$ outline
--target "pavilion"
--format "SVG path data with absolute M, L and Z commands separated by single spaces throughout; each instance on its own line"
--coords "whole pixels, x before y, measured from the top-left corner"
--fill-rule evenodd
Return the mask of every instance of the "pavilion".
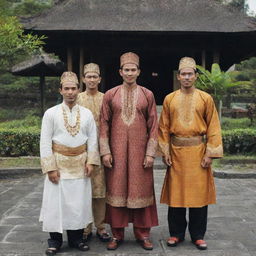
M 95 62 L 100 65 L 102 73 L 102 92 L 119 84 L 121 80 L 118 73 L 120 55 L 127 51 L 134 51 L 141 57 L 141 72 L 139 82 L 154 92 L 157 103 L 161 104 L 165 95 L 177 88 L 175 77 L 179 59 L 184 56 L 191 56 L 195 58 L 197 63 L 207 68 L 214 62 L 219 63 L 222 69 L 226 70 L 233 64 L 250 57 L 256 55 L 256 26 L 255 19 L 248 17 L 238 10 L 232 9 L 216 0 L 118 0 L 114 1 L 108 0 L 58 0 L 52 8 L 38 16 L 23 21 L 26 30 L 38 34 L 43 34 L 47 36 L 45 51 L 54 53 L 59 56 L 62 61 L 66 63 L 68 69 L 82 75 L 83 65 L 89 62 Z

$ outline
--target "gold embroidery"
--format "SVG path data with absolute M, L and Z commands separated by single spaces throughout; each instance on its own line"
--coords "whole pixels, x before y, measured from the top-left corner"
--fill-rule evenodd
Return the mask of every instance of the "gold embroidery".
M 126 199 L 125 197 L 117 196 L 111 196 L 107 195 L 107 203 L 111 205 L 111 206 L 118 207 L 137 208 L 143 208 L 152 205 L 154 201 L 154 199 L 153 195 L 149 197 L 145 198 L 138 198 Z
M 178 109 L 177 107 L 178 113 L 178 118 L 180 122 L 183 127 L 188 128 L 190 127 L 192 123 L 194 118 L 194 114 L 196 103 L 196 94 L 195 90 L 193 93 L 188 94 L 182 93 L 180 90 L 180 92 L 178 95 Z
M 54 152 L 54 155 L 55 157 L 58 170 L 59 170 L 61 179 L 77 179 L 86 177 L 84 175 L 85 165 L 87 157 L 87 153 L 85 152 L 79 155 L 75 156 L 67 156 Z
M 161 155 L 170 155 L 170 145 L 167 143 L 165 143 L 159 142 L 158 146 L 158 150 L 160 154 Z
M 207 142 L 206 154 L 207 156 L 212 157 L 219 157 L 223 156 L 223 147 L 221 143 L 220 145 L 216 147 L 208 143 Z
M 138 87 L 136 86 L 132 88 L 127 88 L 127 86 L 122 86 L 121 89 L 121 102 L 122 110 L 121 117 L 124 123 L 129 126 L 132 124 L 135 118 L 136 114 L 136 108 L 138 97 Z
M 87 164 L 90 164 L 100 166 L 100 161 L 99 152 L 97 151 L 93 152 L 89 151 L 91 152 L 88 152 Z
M 54 155 L 52 155 L 47 157 L 41 158 L 41 163 L 42 171 L 44 174 L 50 171 L 57 170 L 57 166 L 56 161 Z
M 94 166 L 93 171 L 91 176 L 92 188 L 92 197 L 95 198 L 105 198 L 106 194 L 105 176 L 104 169 L 102 165 L 100 166 Z
M 86 91 L 84 92 L 79 94 L 78 96 L 77 103 L 82 106 L 89 109 L 92 113 L 94 117 L 95 122 L 97 127 L 99 126 L 99 123 L 100 111 L 102 104 L 104 94 L 100 92 L 98 92 L 94 95 L 89 95 Z
M 101 138 L 99 139 L 100 149 L 100 155 L 102 156 L 107 154 L 111 154 L 110 148 L 109 145 L 109 139 L 107 138 Z
M 147 145 L 146 155 L 154 157 L 156 153 L 157 149 L 157 147 L 158 143 L 156 139 L 150 138 Z

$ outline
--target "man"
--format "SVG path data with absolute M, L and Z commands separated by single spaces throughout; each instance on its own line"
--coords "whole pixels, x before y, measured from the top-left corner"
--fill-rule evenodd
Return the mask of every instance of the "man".
M 63 98 L 63 103 L 55 106 L 47 110 L 43 116 L 40 143 L 40 150 L 42 171 L 46 175 L 45 179 L 42 206 L 40 219 L 43 223 L 43 231 L 50 232 L 50 239 L 48 239 L 48 248 L 45 255 L 53 255 L 58 252 L 62 244 L 63 240 L 62 236 L 63 230 L 67 230 L 68 242 L 69 246 L 84 251 L 90 249 L 83 241 L 83 228 L 87 225 L 92 222 L 91 195 L 91 185 L 90 176 L 93 169 L 93 165 L 100 165 L 96 127 L 92 113 L 87 109 L 76 104 L 77 96 L 79 92 L 79 86 L 77 76 L 72 72 L 64 72 L 61 77 L 60 87 L 59 91 Z
M 184 240 L 185 232 L 187 224 L 186 217 L 186 208 L 189 208 L 189 230 L 192 241 L 198 249 L 203 250 L 207 249 L 207 244 L 203 239 L 206 231 L 207 223 L 207 205 L 216 203 L 215 187 L 211 167 L 212 159 L 222 157 L 223 153 L 220 125 L 217 112 L 212 97 L 207 93 L 195 88 L 195 82 L 197 78 L 196 64 L 193 58 L 185 57 L 180 60 L 179 69 L 177 77 L 181 85 L 181 89 L 167 95 L 164 101 L 159 126 L 159 144 L 163 154 L 163 160 L 168 166 L 161 197 L 161 203 L 169 204 L 168 214 L 168 218 L 170 237 L 166 243 L 170 246 L 175 246 Z
M 79 94 L 78 96 L 77 103 L 82 106 L 88 108 L 93 114 L 95 122 L 96 122 L 97 130 L 99 130 L 99 121 L 100 111 L 104 94 L 98 91 L 98 88 L 101 81 L 100 72 L 99 66 L 94 63 L 90 63 L 84 66 L 84 74 L 83 81 L 86 86 L 86 91 Z M 97 228 L 96 234 L 101 241 L 105 242 L 110 240 L 110 235 L 106 232 L 104 223 L 106 207 L 105 192 L 106 188 L 105 183 L 105 175 L 104 171 L 103 166 L 95 166 L 91 176 L 92 186 L 92 205 L 94 220 L 95 227 Z M 84 239 L 89 240 L 92 236 L 92 223 L 85 228 L 84 233 Z
M 155 100 L 151 91 L 137 84 L 137 79 L 140 73 L 139 64 L 139 57 L 135 54 L 130 52 L 122 55 L 120 59 L 121 63 L 119 73 L 123 80 L 122 85 L 117 86 L 106 92 L 103 99 L 103 104 L 101 109 L 100 132 L 100 150 L 103 163 L 105 167 L 107 196 L 106 223 L 110 224 L 113 236 L 107 247 L 110 250 L 115 250 L 124 239 L 124 229 L 131 221 L 133 224 L 135 237 L 144 249 L 148 250 L 152 250 L 153 246 L 149 238 L 151 227 L 158 225 L 157 213 L 154 193 L 153 176 L 153 165 L 157 144 L 157 116 Z

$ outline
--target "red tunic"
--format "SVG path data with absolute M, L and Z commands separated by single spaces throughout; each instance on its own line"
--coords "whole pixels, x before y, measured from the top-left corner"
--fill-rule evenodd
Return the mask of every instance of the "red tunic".
M 157 144 L 157 114 L 155 101 L 152 92 L 145 88 L 137 85 L 133 86 L 120 85 L 106 92 L 103 99 L 100 122 L 100 147 L 101 155 L 105 155 L 111 153 L 113 157 L 113 165 L 112 169 L 105 168 L 106 177 L 107 197 L 107 203 L 113 207 L 144 208 L 153 205 L 155 200 L 154 194 L 153 173 L 153 168 L 143 168 L 144 159 L 146 155 L 154 157 L 156 152 Z

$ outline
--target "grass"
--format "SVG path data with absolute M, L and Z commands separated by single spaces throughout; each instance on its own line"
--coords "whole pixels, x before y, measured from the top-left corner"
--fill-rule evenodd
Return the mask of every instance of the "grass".
M 213 168 L 228 169 L 228 168 L 241 171 L 249 169 L 255 169 L 256 171 L 256 156 L 254 155 L 226 155 L 222 158 L 213 160 L 213 165 L 212 163 Z
M 36 167 L 36 168 L 40 167 L 40 158 L 38 157 L 2 157 L 4 158 L 0 158 L 0 168 L 8 168 L 21 167 L 19 168 L 26 167 L 30 168 L 32 167 Z

